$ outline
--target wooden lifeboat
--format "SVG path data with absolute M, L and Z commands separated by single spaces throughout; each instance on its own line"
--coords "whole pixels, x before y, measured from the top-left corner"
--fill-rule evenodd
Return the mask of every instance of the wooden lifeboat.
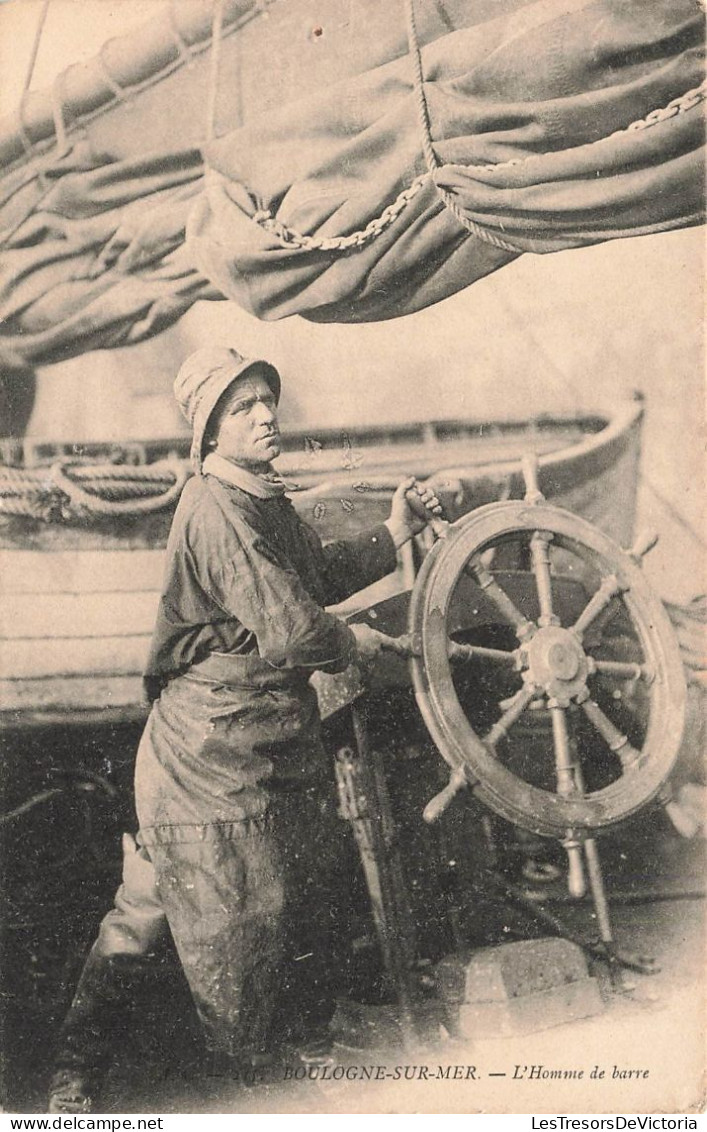
M 133 721 L 145 715 L 141 681 L 162 580 L 164 548 L 172 511 L 169 503 L 147 512 L 103 515 L 80 506 L 72 512 L 71 483 L 80 483 L 80 499 L 85 499 L 98 452 L 85 445 L 79 463 L 71 446 L 25 441 L 24 445 L 25 513 L 7 485 L 17 467 L 0 471 L 0 574 L 4 584 L 0 601 L 0 726 L 14 728 L 55 723 Z M 637 401 L 619 408 L 613 417 L 595 415 L 498 423 L 451 420 L 356 429 L 288 433 L 278 469 L 300 487 L 291 496 L 299 512 L 328 540 L 352 534 L 387 517 L 392 490 L 406 473 L 434 481 L 452 519 L 483 503 L 522 496 L 521 455 L 531 451 L 538 456 L 540 485 L 548 500 L 584 516 L 619 543 L 627 546 L 632 536 L 637 488 L 642 406 Z M 135 442 L 112 454 L 116 469 L 148 470 L 164 466 L 187 473 L 185 438 L 148 445 Z M 31 514 L 32 490 L 41 495 L 58 523 Z M 409 587 L 403 569 L 383 584 L 388 594 Z M 60 489 L 51 469 L 61 468 Z

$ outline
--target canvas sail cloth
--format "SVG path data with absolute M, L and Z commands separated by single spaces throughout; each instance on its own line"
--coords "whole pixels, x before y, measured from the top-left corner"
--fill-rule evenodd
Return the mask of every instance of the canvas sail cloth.
M 0 241 L 0 367 L 9 375 L 96 349 L 127 345 L 149 337 L 177 321 L 198 299 L 222 297 L 195 269 L 184 241 L 185 217 L 203 178 L 200 152 L 194 150 L 107 163 L 93 155 L 89 142 L 82 138 L 43 172 L 43 189 L 38 203 L 25 212 L 21 192 L 29 178 L 24 168 L 15 175 L 0 209 L 4 229 Z
M 525 252 L 543 253 L 703 222 L 703 17 L 693 0 L 655 0 L 650 4 L 617 0 L 522 0 L 466 4 L 465 22 L 418 48 L 413 16 L 420 20 L 428 4 L 390 4 L 389 20 L 408 21 L 409 52 L 275 108 L 198 148 L 109 162 L 78 141 L 44 172 L 45 194 L 23 215 L 20 171 L 0 213 L 4 276 L 0 298 L 4 361 L 17 369 L 91 349 L 137 341 L 164 328 L 199 298 L 229 297 L 262 319 L 298 314 L 321 321 L 367 321 L 401 316 L 441 300 Z

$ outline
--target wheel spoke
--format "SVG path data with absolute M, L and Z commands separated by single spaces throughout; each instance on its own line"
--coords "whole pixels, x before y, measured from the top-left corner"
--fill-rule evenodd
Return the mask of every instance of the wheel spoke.
M 574 773 L 575 766 L 570 745 L 567 723 L 566 709 L 558 704 L 550 702 L 550 706 L 554 745 L 557 786 L 558 794 L 564 797 L 577 793 L 577 784 Z
M 518 651 L 510 651 L 455 642 L 450 640 L 448 644 L 448 656 L 453 660 L 486 659 L 513 666 L 517 665 Z
M 623 770 L 628 771 L 637 764 L 641 754 L 629 743 L 627 736 L 623 735 L 606 715 L 596 702 L 589 697 L 581 702 L 581 706 L 586 716 L 595 728 L 604 739 L 611 750 L 616 753 L 621 762 Z
M 533 630 L 533 625 L 521 612 L 512 600 L 478 558 L 471 560 L 467 569 L 472 571 L 479 585 L 484 592 L 493 602 L 505 618 L 512 624 L 519 639 L 525 639 Z
M 507 708 L 484 738 L 485 743 L 493 747 L 507 734 L 511 727 L 518 719 L 535 695 L 534 690 L 524 685 L 511 699 Z
M 653 676 L 652 670 L 649 666 L 644 664 L 597 660 L 593 660 L 593 666 L 596 672 L 602 674 L 616 677 L 620 679 L 634 680 L 643 679 L 650 683 Z
M 530 547 L 533 571 L 535 578 L 538 596 L 540 612 L 538 623 L 541 627 L 559 623 L 553 612 L 552 593 L 549 553 L 549 543 L 552 539 L 552 534 L 538 530 L 533 535 L 530 541 Z
M 621 587 L 619 582 L 615 575 L 608 575 L 602 582 L 599 588 L 590 600 L 572 628 L 573 632 L 581 639 L 589 626 L 609 604 L 613 598 L 619 591 Z
M 558 795 L 565 798 L 584 793 L 581 768 L 574 758 L 568 732 L 566 708 L 552 699 L 549 704 L 552 724 L 557 788 Z M 586 883 L 582 860 L 581 846 L 575 835 L 569 829 L 562 843 L 568 856 L 568 888 L 571 896 L 579 900 L 586 893 Z

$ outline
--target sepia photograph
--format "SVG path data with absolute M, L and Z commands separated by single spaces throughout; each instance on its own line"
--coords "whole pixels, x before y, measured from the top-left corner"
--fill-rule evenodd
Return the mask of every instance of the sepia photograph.
M 0 1113 L 49 1115 L 48 1127 L 102 1128 L 95 1114 L 136 1114 L 124 1127 L 165 1128 L 179 1115 L 509 1114 L 562 1116 L 636 1113 L 648 1128 L 694 1129 L 707 1108 L 705 957 L 707 574 L 705 552 L 705 10 L 700 0 L 1 0 L 0 18 Z

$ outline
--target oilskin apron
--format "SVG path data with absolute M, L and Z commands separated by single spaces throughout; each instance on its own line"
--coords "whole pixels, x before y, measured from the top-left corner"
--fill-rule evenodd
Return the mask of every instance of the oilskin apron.
M 275 669 L 259 658 L 214 654 L 168 684 L 151 712 L 137 755 L 136 792 L 141 844 L 154 866 L 156 895 L 165 914 L 210 1047 L 234 1057 L 310 1037 L 327 1024 L 333 1010 L 331 925 L 337 918 L 333 904 L 336 867 L 337 819 L 328 761 L 322 745 L 316 696 L 302 672 Z

